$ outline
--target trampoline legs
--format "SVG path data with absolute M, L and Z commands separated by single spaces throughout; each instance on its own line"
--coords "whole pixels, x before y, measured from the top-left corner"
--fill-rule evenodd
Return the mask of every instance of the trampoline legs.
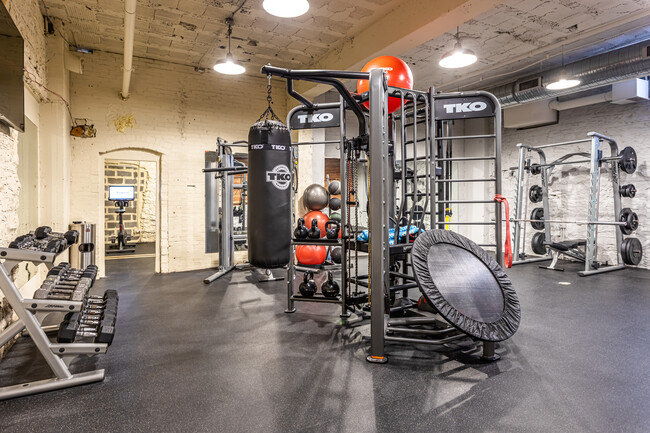
M 496 361 L 500 359 L 500 355 L 496 354 L 495 351 L 495 344 L 494 342 L 490 342 L 484 341 L 483 344 L 483 354 L 480 359 L 486 362 L 491 362 Z

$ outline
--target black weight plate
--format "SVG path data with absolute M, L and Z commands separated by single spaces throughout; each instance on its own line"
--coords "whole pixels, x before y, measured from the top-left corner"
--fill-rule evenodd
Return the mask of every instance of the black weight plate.
M 531 213 L 530 218 L 532 220 L 543 220 L 544 218 L 544 213 L 543 208 L 534 208 Z M 542 230 L 546 227 L 545 226 L 543 221 L 531 221 L 531 226 L 536 230 Z
M 541 168 L 539 164 L 532 164 L 530 167 L 530 171 L 532 175 L 537 175 L 541 173 Z
M 533 235 L 531 242 L 531 247 L 534 253 L 540 255 L 545 255 L 547 252 L 545 244 L 544 246 L 545 238 L 545 232 L 538 232 Z
M 431 230 L 421 234 L 414 242 L 412 250 L 412 262 L 414 273 L 420 289 L 426 300 L 430 304 L 451 324 L 462 332 L 483 341 L 502 341 L 511 337 L 516 331 L 519 325 L 521 316 L 518 298 L 509 279 L 497 262 L 487 253 L 472 241 L 452 231 L 440 230 Z
M 631 147 L 628 146 L 621 150 L 619 154 L 621 158 L 619 161 L 619 168 L 629 174 L 633 174 L 636 170 L 637 166 L 637 156 L 635 150 Z
M 627 238 L 622 241 L 621 247 L 621 252 L 622 258 L 625 264 L 630 265 L 638 265 L 641 261 L 643 253 L 642 249 L 642 245 L 638 238 Z
M 623 208 L 619 215 L 619 221 L 625 223 L 625 225 L 619 225 L 620 230 L 623 234 L 628 235 L 632 233 L 638 226 L 638 218 L 634 212 L 629 208 Z M 634 222 L 636 216 L 636 228 L 633 228 Z
M 530 187 L 529 192 L 529 198 L 531 202 L 536 203 L 542 201 L 543 195 L 543 191 L 540 185 L 534 185 Z

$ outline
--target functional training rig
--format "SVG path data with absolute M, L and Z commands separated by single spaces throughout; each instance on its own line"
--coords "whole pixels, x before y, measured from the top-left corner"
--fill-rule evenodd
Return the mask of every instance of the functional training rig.
M 105 373 L 104 369 L 75 374 L 70 373 L 69 366 L 75 356 L 105 354 L 113 339 L 117 307 L 117 293 L 100 299 L 87 293 L 95 280 L 97 269 L 91 266 L 84 270 L 70 268 L 67 264 L 54 265 L 56 258 L 75 242 L 66 242 L 64 247 L 51 251 L 34 243 L 25 243 L 23 239 L 18 246 L 12 242 L 11 248 L 0 248 L 0 259 L 4 260 L 0 265 L 0 288 L 19 319 L 0 333 L 0 346 L 5 344 L 25 329 L 54 374 L 54 378 L 14 385 L 0 388 L 0 400 L 64 388 L 104 380 Z M 11 269 L 23 262 L 30 262 L 36 265 L 45 264 L 50 271 L 48 277 L 32 299 L 25 299 L 10 277 Z M 51 313 L 68 313 L 60 326 L 58 342 L 52 343 L 41 324 L 44 318 Z M 69 232 L 62 234 L 51 232 L 48 227 L 39 227 L 34 233 L 17 239 L 31 236 L 48 244 L 66 238 L 70 239 Z M 72 327 L 69 318 L 73 315 L 79 319 Z M 76 342 L 77 339 L 86 340 L 91 337 L 95 340 L 91 342 Z
M 247 177 L 248 169 L 245 164 L 236 160 L 232 148 L 248 148 L 247 141 L 239 141 L 229 143 L 218 136 L 216 151 L 205 151 L 205 167 L 203 171 L 206 175 L 205 179 L 206 201 L 205 219 L 206 223 L 206 240 L 205 249 L 206 253 L 219 253 L 219 263 L 217 271 L 203 280 L 204 284 L 209 284 L 232 271 L 238 269 L 250 269 L 249 265 L 237 266 L 234 263 L 235 244 L 244 248 L 247 241 L 246 220 L 248 211 L 247 200 Z M 268 268 L 256 277 L 261 282 L 278 280 Z M 234 202 L 235 190 L 241 190 L 240 196 L 241 200 L 239 206 L 235 206 Z M 242 223 L 241 227 L 236 228 L 234 224 L 235 212 Z M 243 175 L 243 182 L 235 183 L 236 175 Z
M 623 234 L 631 234 L 638 226 L 638 216 L 628 208 L 622 210 L 621 197 L 633 197 L 636 191 L 633 185 L 619 186 L 621 170 L 629 174 L 635 171 L 637 162 L 634 150 L 628 147 L 619 152 L 616 141 L 596 132 L 588 132 L 588 138 L 534 146 L 520 143 L 517 171 L 516 190 L 513 224 L 514 245 L 513 250 L 513 265 L 518 264 L 551 260 L 551 265 L 545 268 L 556 270 L 563 270 L 556 266 L 560 254 L 564 254 L 585 263 L 585 269 L 577 273 L 581 276 L 585 276 L 622 269 L 627 265 L 640 263 L 642 252 L 640 243 L 633 238 L 623 239 Z M 588 208 L 588 217 L 586 221 L 574 221 L 556 220 L 549 218 L 551 214 L 548 197 L 549 181 L 552 171 L 560 165 L 590 163 L 590 184 Z M 599 225 L 613 225 L 620 228 L 616 233 L 616 243 L 617 259 L 616 264 L 608 265 L 597 261 L 597 237 Z M 600 190 L 601 168 L 602 164 L 607 164 L 613 190 L 614 215 L 611 221 L 602 221 L 598 219 Z M 555 224 L 583 224 L 587 226 L 587 239 L 568 240 L 553 242 L 551 226 Z M 570 152 L 548 163 L 544 149 L 576 145 L 582 143 L 591 143 L 590 152 Z M 543 256 L 528 256 L 525 251 L 527 223 L 531 223 L 532 228 L 539 231 L 532 236 L 531 242 L 533 251 Z M 540 175 L 541 186 L 534 185 L 527 189 L 527 185 L 531 175 Z M 542 202 L 542 207 L 534 208 L 528 219 L 527 208 L 528 199 L 534 203 Z M 610 156 L 603 156 L 605 143 L 609 144 Z M 531 163 L 531 154 L 538 156 L 538 162 Z
M 514 302 L 502 302 L 504 315 L 512 317 L 508 332 L 490 332 L 476 336 L 466 329 L 463 322 L 455 319 L 453 301 L 446 304 L 447 315 L 418 315 L 391 319 L 391 314 L 413 309 L 417 304 L 407 298 L 408 290 L 419 287 L 425 297 L 442 293 L 433 286 L 423 289 L 414 273 L 410 258 L 415 247 L 409 232 L 411 224 L 421 230 L 433 229 L 423 235 L 436 234 L 447 225 L 494 226 L 493 242 L 482 244 L 496 250 L 496 261 L 488 256 L 480 247 L 462 236 L 448 231 L 446 239 L 455 243 L 455 247 L 473 254 L 481 250 L 484 255 L 479 259 L 487 269 L 483 275 L 494 276 L 500 289 L 499 296 L 507 297 L 510 286 L 494 274 L 494 269 L 503 266 L 501 218 L 501 206 L 489 192 L 484 199 L 452 200 L 450 184 L 485 182 L 494 185 L 493 194 L 501 194 L 501 111 L 497 98 L 486 92 L 436 94 L 433 88 L 426 92 L 386 86 L 386 74 L 380 69 L 363 72 L 282 69 L 268 65 L 262 68 L 262 73 L 287 79 L 288 93 L 303 104 L 289 112 L 287 124 L 295 127 L 297 119 L 330 119 L 318 125 L 312 124 L 305 127 L 340 127 L 339 140 L 294 143 L 294 152 L 302 144 L 338 144 L 341 150 L 342 240 L 292 240 L 292 247 L 307 244 L 342 247 L 342 263 L 340 267 L 342 294 L 338 298 L 302 297 L 294 292 L 295 271 L 310 272 L 315 270 L 291 263 L 288 267 L 288 297 L 287 312 L 295 312 L 295 301 L 340 303 L 342 318 L 355 311 L 364 318 L 365 303 L 370 305 L 371 345 L 367 361 L 381 363 L 388 361 L 384 351 L 384 342 L 443 345 L 470 336 L 483 343 L 483 360 L 496 360 L 494 342 L 510 338 L 519 324 L 519 305 L 513 290 Z M 447 209 L 452 204 L 494 204 L 494 221 L 445 221 Z M 314 104 L 293 89 L 293 80 L 304 80 L 333 86 L 341 97 L 338 103 Z M 493 119 L 493 130 L 485 134 L 453 136 L 447 121 L 472 117 Z M 358 242 L 359 173 L 366 172 L 366 154 L 367 162 L 369 242 Z M 465 163 L 470 161 L 490 161 L 493 171 L 483 178 L 453 179 L 451 162 Z M 451 151 L 452 142 L 477 140 L 491 140 L 493 153 L 481 156 L 454 157 Z M 369 80 L 369 93 L 353 97 L 339 79 Z M 348 138 L 346 110 L 357 116 L 358 136 Z M 388 96 L 401 98 L 402 108 L 398 114 L 387 114 Z M 358 252 L 369 253 L 369 270 L 366 275 L 359 271 Z M 404 295 L 402 305 L 390 305 L 398 292 Z M 389 246 L 389 230 L 395 227 L 395 243 Z M 363 102 L 369 102 L 369 117 L 360 108 Z M 395 160 L 401 157 L 401 169 L 396 169 Z M 470 284 L 472 289 L 481 290 L 482 284 Z M 399 228 L 406 229 L 406 236 L 399 236 Z M 422 252 L 434 246 L 422 244 Z M 332 269 L 327 266 L 319 266 L 318 271 Z M 399 212 L 395 209 L 392 203 L 399 203 Z M 475 108 L 465 112 L 465 106 Z

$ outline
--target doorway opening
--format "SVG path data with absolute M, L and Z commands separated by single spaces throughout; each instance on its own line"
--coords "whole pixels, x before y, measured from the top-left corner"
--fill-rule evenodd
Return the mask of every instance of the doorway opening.
M 158 193 L 159 177 L 157 161 L 105 158 L 104 163 L 104 228 L 105 260 L 146 259 L 153 267 L 155 262 L 157 237 Z

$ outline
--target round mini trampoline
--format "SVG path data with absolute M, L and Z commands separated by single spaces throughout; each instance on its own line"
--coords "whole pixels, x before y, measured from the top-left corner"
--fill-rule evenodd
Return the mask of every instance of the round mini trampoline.
M 475 243 L 461 235 L 450 231 L 437 229 L 424 232 L 415 240 L 412 251 L 412 260 L 413 270 L 421 292 L 428 302 L 452 325 L 464 333 L 483 341 L 496 342 L 510 338 L 518 328 L 521 316 L 518 298 L 507 275 L 496 261 Z

